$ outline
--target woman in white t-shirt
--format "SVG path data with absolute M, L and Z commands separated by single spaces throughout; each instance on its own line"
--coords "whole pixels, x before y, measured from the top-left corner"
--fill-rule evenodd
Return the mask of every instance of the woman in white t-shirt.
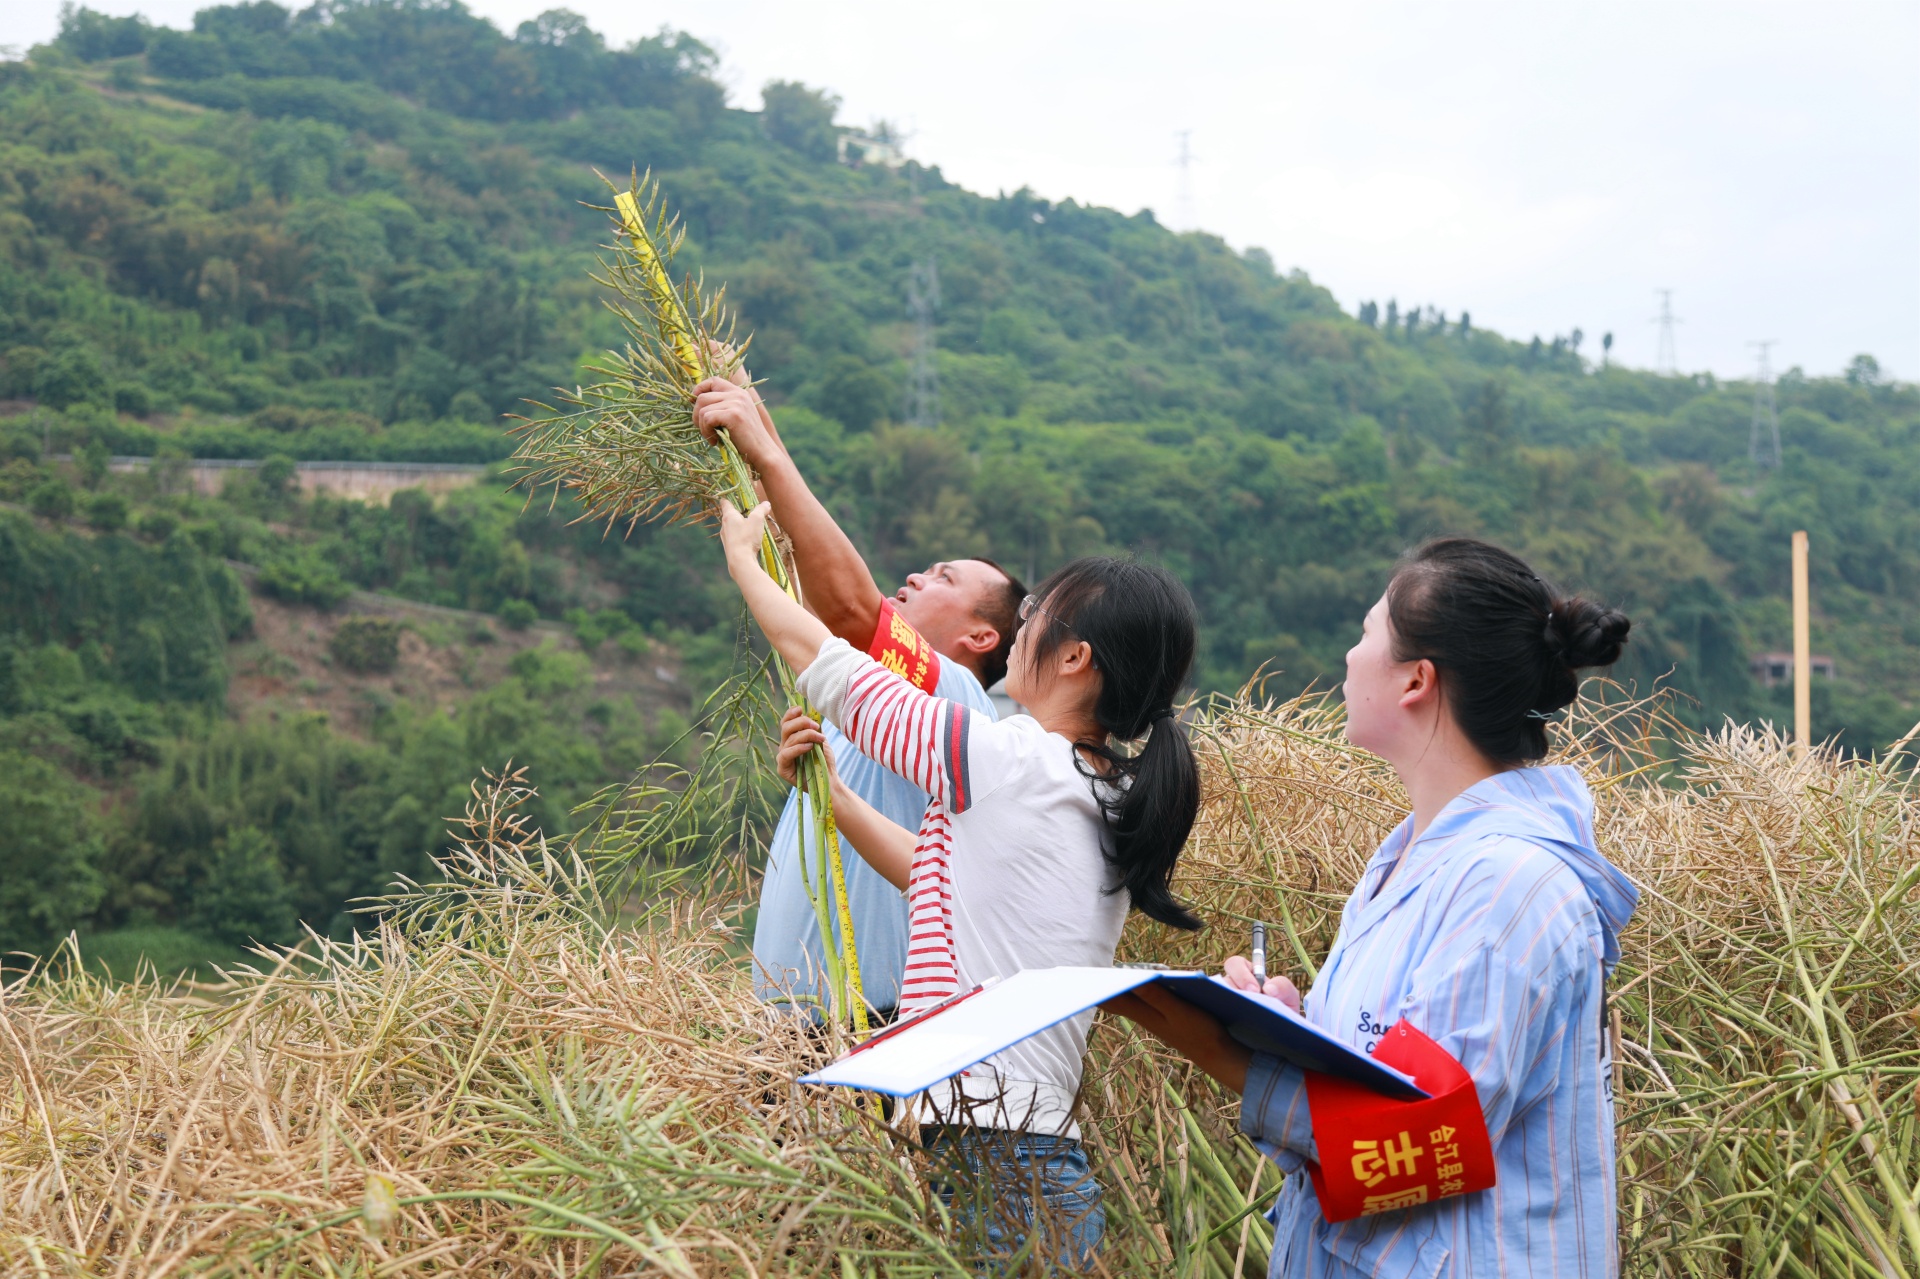
M 721 533 L 730 572 L 770 642 L 799 675 L 799 691 L 864 752 L 931 795 L 918 834 L 896 826 L 836 782 L 833 798 L 837 828 L 871 866 L 908 894 L 909 940 L 900 1011 L 908 1016 L 987 980 L 1035 967 L 1110 965 L 1129 906 L 1176 928 L 1201 926 L 1168 886 L 1201 798 L 1197 762 L 1171 704 L 1184 685 L 1196 645 L 1193 604 L 1184 587 L 1162 569 L 1105 556 L 1081 559 L 1054 573 L 1021 606 L 1022 627 L 1010 655 L 1006 691 L 1029 712 L 995 723 L 915 688 L 830 633 L 765 574 L 756 559 L 767 507 L 743 515 L 723 505 Z M 1083 1262 L 1097 1245 L 1105 1221 L 1072 1114 L 1092 1012 L 1012 1047 L 919 1100 L 924 1141 L 997 1195 L 994 1203 L 955 1201 L 956 1215 L 995 1249 L 1019 1248 L 1033 1225 L 1035 1194 L 1048 1201 L 1052 1222 L 1072 1221 L 1069 1238 L 1041 1241 L 1064 1261 Z M 794 710 L 783 723 L 782 770 L 822 740 L 815 722 Z

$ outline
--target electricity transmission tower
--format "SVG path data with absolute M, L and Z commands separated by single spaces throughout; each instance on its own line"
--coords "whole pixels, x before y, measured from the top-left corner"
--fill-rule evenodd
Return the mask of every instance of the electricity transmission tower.
M 939 284 L 935 260 L 930 257 L 914 264 L 907 287 L 907 312 L 914 325 L 914 348 L 909 387 L 909 418 L 915 425 L 931 429 L 939 424 L 939 414 L 936 361 L 935 313 L 939 303 Z
M 1747 343 L 1758 352 L 1749 446 L 1750 460 L 1756 469 L 1767 466 L 1778 468 L 1782 461 L 1775 388 L 1770 363 L 1770 348 L 1777 340 L 1762 340 Z M 1771 441 L 1771 457 L 1764 456 L 1762 451 L 1763 423 Z
M 1671 300 L 1672 289 L 1655 289 L 1661 300 L 1660 314 L 1652 320 L 1660 325 L 1656 357 L 1656 371 L 1667 374 L 1677 374 L 1677 356 L 1674 327 L 1682 321 L 1672 313 Z
M 1191 129 L 1177 131 L 1175 135 L 1179 143 L 1179 152 L 1174 162 L 1179 170 L 1177 201 L 1177 215 L 1179 219 L 1179 230 L 1191 230 L 1194 225 L 1192 202 L 1191 169 L 1193 157 L 1190 146 Z

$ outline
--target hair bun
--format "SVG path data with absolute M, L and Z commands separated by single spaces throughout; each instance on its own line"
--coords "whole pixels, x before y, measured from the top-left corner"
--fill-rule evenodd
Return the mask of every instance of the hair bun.
M 1554 602 L 1547 624 L 1545 638 L 1549 648 L 1572 669 L 1610 666 L 1618 660 L 1627 641 L 1631 625 L 1631 619 L 1618 610 L 1578 597 L 1572 597 Z

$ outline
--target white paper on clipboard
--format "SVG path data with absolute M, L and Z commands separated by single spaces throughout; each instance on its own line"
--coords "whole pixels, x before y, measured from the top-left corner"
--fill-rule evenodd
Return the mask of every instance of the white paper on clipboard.
M 1236 990 L 1222 979 L 1193 972 L 1171 972 L 1124 968 L 1060 967 L 1023 971 L 875 1040 L 800 1080 L 805 1083 L 852 1087 L 899 1097 L 914 1096 L 1021 1041 L 1124 992 L 1155 982 L 1222 1019 L 1237 1039 L 1310 1069 L 1352 1079 L 1389 1096 L 1415 1098 L 1427 1095 L 1404 1074 L 1335 1039 L 1272 999 Z

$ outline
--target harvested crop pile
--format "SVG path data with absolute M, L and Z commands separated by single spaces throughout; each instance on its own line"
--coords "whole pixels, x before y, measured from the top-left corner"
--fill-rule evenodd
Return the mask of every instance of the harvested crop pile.
M 586 849 L 551 848 L 513 815 L 524 794 L 510 780 L 476 793 L 463 852 L 445 864 L 445 882 L 397 895 L 373 936 L 352 947 L 309 942 L 304 957 L 200 991 L 100 983 L 71 962 L 7 987 L 0 1010 L 0 1259 L 9 1274 L 677 1274 L 973 1274 L 922 1182 L 913 1144 L 845 1097 L 795 1087 L 793 1076 L 834 1047 L 755 1005 L 735 932 L 741 878 L 726 872 L 663 897 L 639 926 L 612 927 Z M 1920 804 L 1904 762 L 1844 762 L 1741 731 L 1688 739 L 1639 708 L 1583 724 L 1570 747 L 1599 792 L 1602 845 L 1647 890 L 1615 986 L 1624 1265 L 1629 1274 L 1920 1276 L 1920 913 L 1914 824 Z M 1403 810 L 1390 772 L 1340 741 L 1338 709 L 1313 700 L 1266 706 L 1244 699 L 1209 706 L 1195 724 L 1209 797 L 1182 879 L 1215 927 L 1193 940 L 1136 922 L 1122 946 L 1127 958 L 1216 965 L 1256 916 L 1276 924 L 1276 963 L 1303 970 L 1323 955 L 1358 867 Z M 1088 1139 L 1108 1195 L 1107 1269 L 1114 1274 L 1264 1275 L 1269 1236 L 1256 1211 L 1278 1179 L 1233 1132 L 1231 1104 L 1119 1023 L 1102 1018 L 1087 1079 Z

